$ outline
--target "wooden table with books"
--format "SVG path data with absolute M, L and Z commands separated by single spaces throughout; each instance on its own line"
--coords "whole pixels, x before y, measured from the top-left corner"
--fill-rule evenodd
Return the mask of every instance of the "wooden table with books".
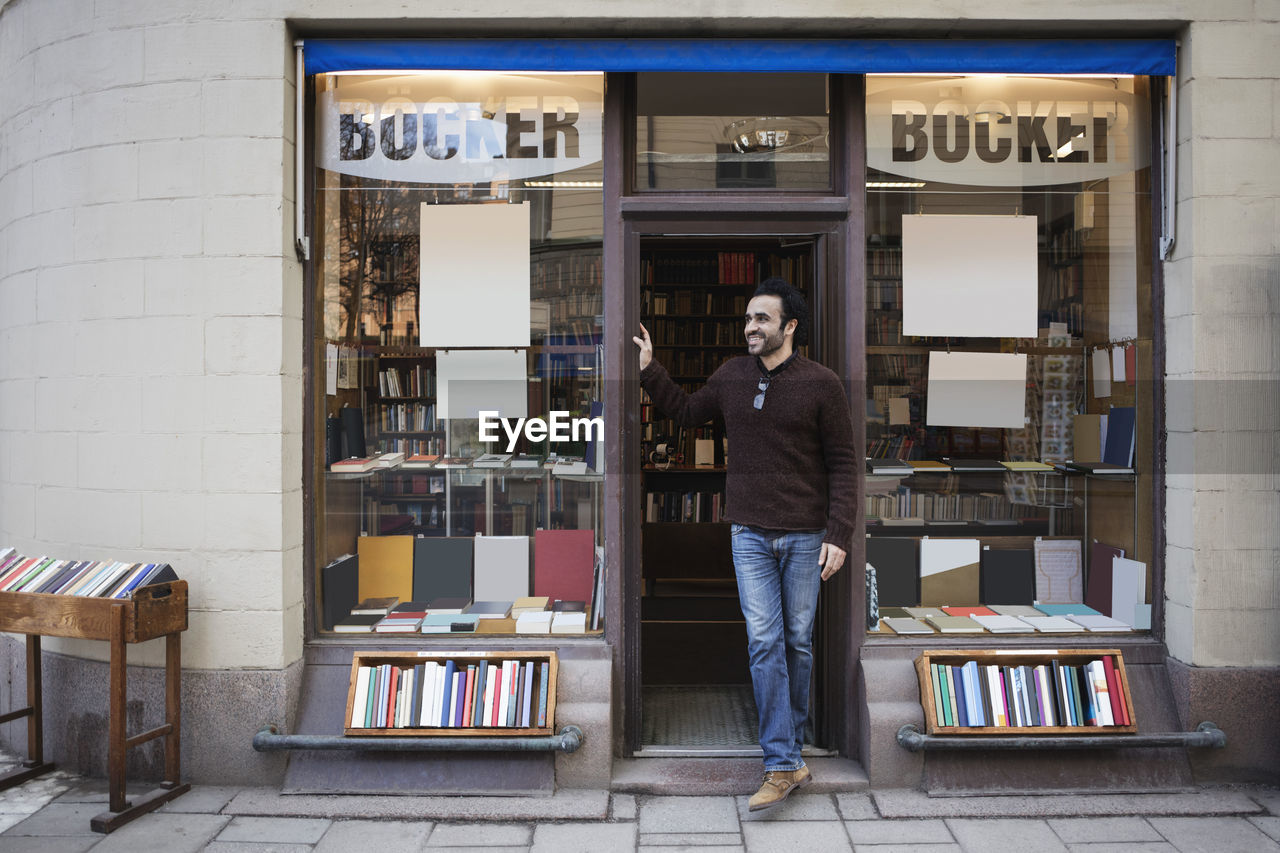
M 0 722 L 28 718 L 28 759 L 17 769 L 0 777 L 0 791 L 55 768 L 43 759 L 41 637 L 46 636 L 107 641 L 110 645 L 109 682 L 108 764 L 109 810 L 90 819 L 93 831 L 107 833 L 188 791 L 191 785 L 180 782 L 180 636 L 187 628 L 187 586 L 166 563 L 130 564 L 107 561 L 77 561 L 22 557 L 9 550 L 0 551 L 0 631 L 26 634 L 27 706 L 0 715 Z M 127 645 L 165 637 L 165 724 L 130 738 L 126 729 L 127 682 L 126 677 Z M 164 738 L 164 779 L 158 788 L 129 802 L 126 798 L 126 751 L 156 738 Z

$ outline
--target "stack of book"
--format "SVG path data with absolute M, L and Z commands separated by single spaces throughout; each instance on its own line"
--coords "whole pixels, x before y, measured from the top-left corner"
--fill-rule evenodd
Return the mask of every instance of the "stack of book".
M 385 663 L 357 668 L 349 729 L 368 729 L 435 727 L 444 728 L 483 727 L 541 728 L 546 726 L 550 664 L 546 661 L 524 661 L 516 660 L 470 663 L 431 660 L 407 668 Z
M 930 662 L 929 670 L 938 725 L 952 727 L 1105 727 L 1133 725 L 1131 712 L 1127 704 L 1116 661 L 1110 654 L 1078 664 L 1061 663 L 1057 658 L 1035 665 L 1010 665 L 982 664 L 972 660 L 956 665 Z
M 73 595 L 89 597 L 126 599 L 137 589 L 144 586 L 178 579 L 172 568 L 166 563 L 128 563 L 116 561 L 80 561 L 54 558 L 45 556 L 27 557 L 18 553 L 12 548 L 0 549 L 0 591 Z

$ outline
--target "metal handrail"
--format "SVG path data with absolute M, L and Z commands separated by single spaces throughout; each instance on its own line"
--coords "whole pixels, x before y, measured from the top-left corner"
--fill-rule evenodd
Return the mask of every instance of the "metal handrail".
M 440 751 L 575 752 L 585 739 L 582 730 L 574 725 L 566 725 L 555 735 L 471 737 L 467 736 L 379 737 L 351 737 L 339 735 L 281 734 L 275 725 L 267 724 L 254 734 L 252 745 L 259 752 L 294 749 L 365 751 Z
M 940 750 L 1082 749 L 1155 747 L 1222 748 L 1226 747 L 1226 734 L 1213 723 L 1206 721 L 1199 724 L 1194 732 L 1065 736 L 1035 735 L 1000 736 L 944 736 L 923 734 L 915 724 L 905 724 L 897 731 L 897 742 L 904 748 L 913 752 Z

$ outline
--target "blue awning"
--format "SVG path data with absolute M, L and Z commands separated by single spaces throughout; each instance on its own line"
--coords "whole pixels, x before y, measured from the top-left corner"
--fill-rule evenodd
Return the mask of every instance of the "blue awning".
M 778 39 L 476 39 L 305 39 L 304 49 L 307 74 L 341 71 L 474 70 L 515 71 L 649 71 L 877 73 L 917 73 L 1128 74 L 1165 76 L 1175 74 L 1175 42 L 1171 39 L 1057 40 L 1027 39 Z

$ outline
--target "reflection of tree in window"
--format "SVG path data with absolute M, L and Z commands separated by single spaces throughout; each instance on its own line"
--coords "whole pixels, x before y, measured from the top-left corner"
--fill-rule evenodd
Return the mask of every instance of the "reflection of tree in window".
M 416 317 L 419 256 L 418 213 L 420 203 L 431 198 L 435 193 L 374 180 L 343 176 L 341 197 L 340 286 L 343 338 L 350 340 L 361 334 L 366 321 L 371 322 L 373 328 L 389 332 L 394 329 L 408 337 Z

